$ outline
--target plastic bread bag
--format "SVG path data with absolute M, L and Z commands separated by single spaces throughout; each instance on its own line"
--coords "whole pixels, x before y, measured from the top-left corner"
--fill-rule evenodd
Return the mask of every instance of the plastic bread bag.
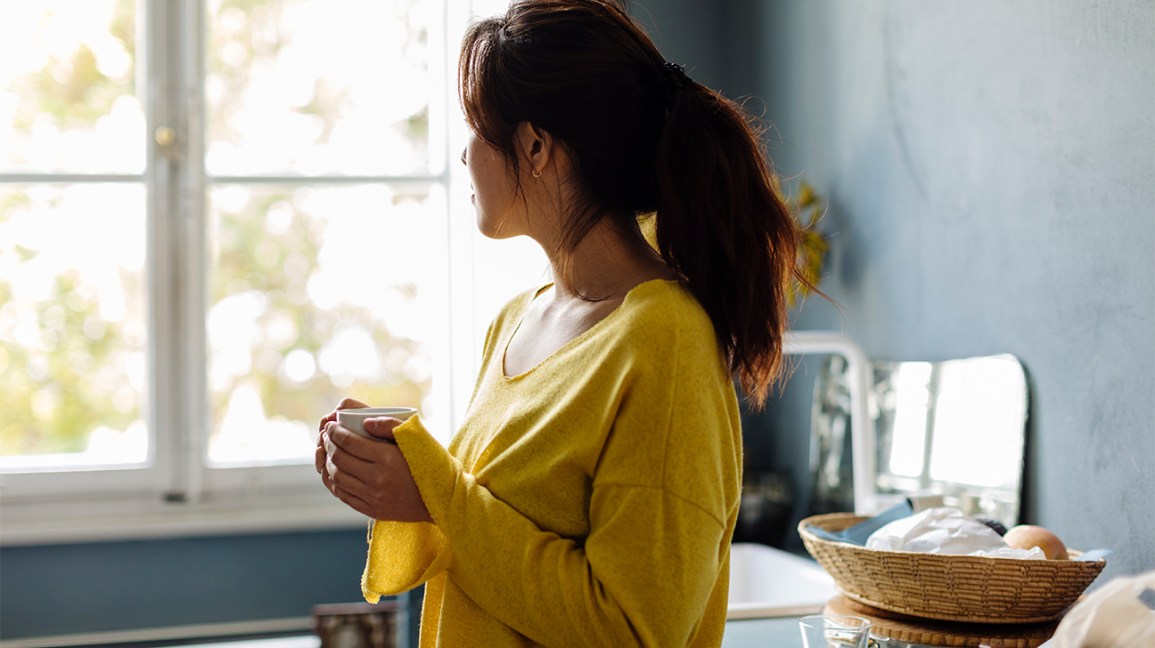
M 866 547 L 871 549 L 960 555 L 982 555 L 1037 559 L 1044 558 L 1042 549 L 1021 550 L 1008 547 L 999 534 L 981 521 L 965 514 L 953 507 L 935 507 L 891 522 L 874 532 L 867 540 Z
M 1048 648 L 1155 648 L 1155 570 L 1139 575 L 1114 578 L 1076 603 L 1061 620 L 1052 638 L 1042 646 Z

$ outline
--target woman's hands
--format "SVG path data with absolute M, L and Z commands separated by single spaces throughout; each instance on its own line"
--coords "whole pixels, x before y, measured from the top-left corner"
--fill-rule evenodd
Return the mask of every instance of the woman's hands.
M 365 403 L 346 398 L 320 422 L 320 433 L 315 454 L 315 467 L 327 489 L 343 502 L 355 510 L 377 520 L 410 522 L 431 521 L 406 460 L 394 441 L 393 430 L 403 421 L 387 417 L 368 418 L 364 423 L 365 430 L 379 440 L 363 438 L 336 423 L 338 409 L 368 407 Z

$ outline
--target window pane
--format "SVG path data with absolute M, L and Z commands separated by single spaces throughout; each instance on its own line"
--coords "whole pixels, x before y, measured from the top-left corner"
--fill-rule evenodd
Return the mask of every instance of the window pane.
M 430 25 L 436 4 L 427 0 L 345 0 L 337 4 L 327 0 L 218 0 L 210 1 L 207 94 L 207 169 L 211 175 L 286 174 L 374 174 L 399 175 L 427 171 L 429 156 L 429 97 L 445 94 L 430 74 L 428 45 Z
M 144 167 L 144 114 L 135 88 L 136 56 L 135 46 L 136 12 L 134 0 L 48 0 L 36 2 L 0 2 L 0 172 L 60 171 L 100 173 L 141 173 Z
M 442 190 L 403 194 L 383 186 L 258 188 L 226 184 L 211 191 L 211 304 L 207 319 L 209 350 L 209 390 L 213 422 L 209 446 L 210 465 L 312 460 L 318 420 L 343 397 L 351 396 L 376 405 L 414 406 L 429 411 L 437 299 L 445 281 L 443 236 L 445 203 Z
M 146 390 L 144 273 L 145 259 L 145 192 L 140 185 L 81 184 L 56 186 L 0 186 L 0 391 L 5 397 L 0 412 L 0 468 L 10 471 L 50 467 L 131 464 L 147 461 L 149 440 L 142 414 Z
M 504 14 L 508 8 L 509 0 L 471 0 L 471 12 L 474 16 L 483 17 L 487 17 Z

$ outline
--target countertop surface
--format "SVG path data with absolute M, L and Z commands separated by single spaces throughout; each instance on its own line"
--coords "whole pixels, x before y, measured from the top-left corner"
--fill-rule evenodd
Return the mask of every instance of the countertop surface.
M 727 622 L 724 636 L 721 644 L 722 648 L 803 648 L 797 617 L 784 617 L 731 620 Z M 320 648 L 322 642 L 316 637 L 310 635 L 243 641 L 197 644 L 201 648 Z M 899 643 L 905 648 L 911 645 L 903 643 Z M 895 644 L 883 642 L 883 646 Z
M 722 648 L 803 648 L 797 617 L 780 617 L 776 618 L 742 619 L 728 621 L 722 643 Z M 268 639 L 199 644 L 200 648 L 320 648 L 321 642 L 316 636 L 296 636 Z M 909 644 L 900 644 L 905 647 Z
M 728 621 L 722 643 L 722 648 L 803 648 L 802 640 L 797 617 L 778 618 L 748 619 Z
M 722 648 L 803 648 L 797 618 L 793 617 L 773 618 L 734 620 L 728 621 L 722 643 Z M 201 644 L 199 648 L 319 648 L 322 644 L 316 636 L 300 636 L 268 639 Z

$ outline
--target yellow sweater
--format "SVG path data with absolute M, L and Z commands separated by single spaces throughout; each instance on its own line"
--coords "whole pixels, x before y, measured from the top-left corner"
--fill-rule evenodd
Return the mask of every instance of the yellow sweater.
M 426 584 L 421 626 L 421 646 L 718 646 L 722 640 L 727 606 L 730 543 L 740 498 L 741 436 L 737 399 L 707 315 L 680 283 L 657 280 L 638 285 L 611 314 L 523 375 L 504 376 L 503 354 L 527 307 L 541 290 L 527 292 L 507 304 L 487 333 L 481 370 L 466 419 L 446 451 L 414 417 L 394 431 L 408 463 L 434 523 L 374 523 L 362 587 L 368 601 Z

